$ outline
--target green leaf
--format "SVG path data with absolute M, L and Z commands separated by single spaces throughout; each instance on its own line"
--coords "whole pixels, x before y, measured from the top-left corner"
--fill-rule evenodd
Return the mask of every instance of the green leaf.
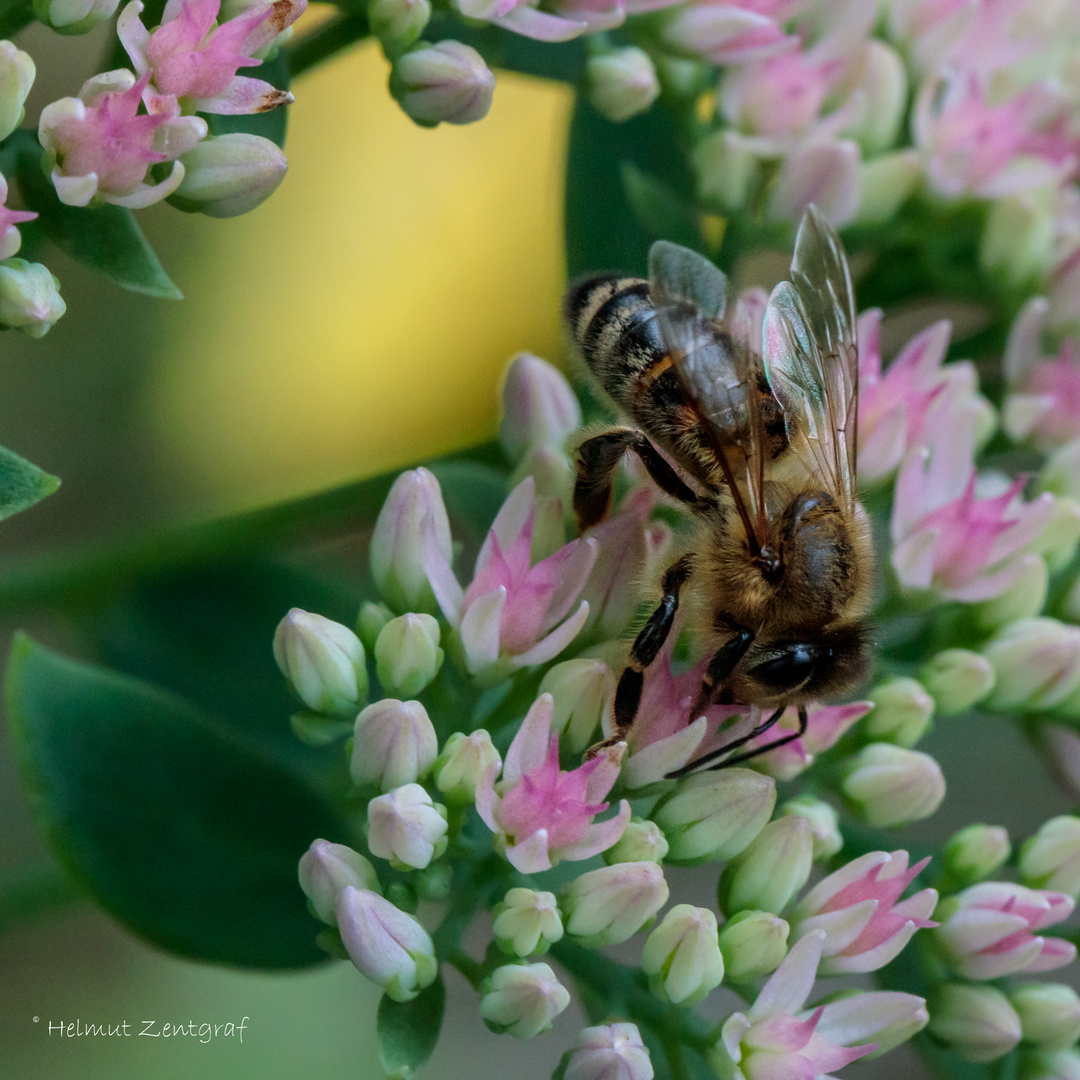
M 241 132 L 258 135 L 271 140 L 280 147 L 284 147 L 288 120 L 288 105 L 282 105 L 262 113 L 238 115 L 205 114 L 211 135 Z M 274 59 L 263 63 L 251 76 L 264 80 L 281 90 L 289 90 L 290 72 L 288 61 L 284 52 L 280 50 Z
M 0 38 L 7 39 L 12 37 L 19 31 L 35 20 L 30 0 L 0 0 Z
M 627 160 L 621 167 L 621 178 L 625 198 L 639 223 L 647 233 L 657 239 L 664 239 L 695 249 L 700 243 L 700 232 L 694 210 L 668 185 Z
M 0 446 L 0 521 L 27 509 L 57 490 L 61 481 L 9 450 Z
M 378 1007 L 377 1024 L 380 1062 L 389 1080 L 409 1080 L 429 1059 L 437 1043 L 443 1018 L 445 1003 L 445 988 L 441 976 L 410 1002 L 395 1002 L 384 994 Z
M 316 792 L 183 700 L 146 683 L 62 657 L 20 634 L 15 641 L 6 671 L 6 703 L 19 764 L 35 817 L 58 860 L 106 910 L 142 937 L 175 953 L 204 960 L 258 968 L 292 968 L 315 963 L 324 956 L 314 942 L 319 926 L 309 914 L 297 881 L 297 861 L 316 836 L 356 843 L 348 827 Z
M 182 295 L 165 271 L 130 210 L 114 205 L 104 205 L 92 208 L 69 206 L 61 203 L 50 180 L 42 171 L 42 152 L 31 132 L 22 131 L 18 152 L 17 174 L 19 187 L 27 207 L 40 215 L 39 221 L 49 239 L 71 257 L 97 271 L 125 289 L 162 298 L 181 299 Z

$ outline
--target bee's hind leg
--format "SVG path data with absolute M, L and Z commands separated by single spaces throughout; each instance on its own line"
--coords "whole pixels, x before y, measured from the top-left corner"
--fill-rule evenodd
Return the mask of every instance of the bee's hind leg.
M 642 694 L 644 670 L 652 664 L 670 633 L 678 608 L 681 589 L 691 574 L 693 564 L 691 555 L 684 555 L 665 571 L 661 584 L 663 594 L 659 604 L 637 636 L 631 648 L 627 667 L 623 670 L 616 689 L 612 735 L 586 751 L 586 758 L 592 757 L 606 748 L 625 740 L 637 714 Z
M 654 482 L 668 495 L 689 505 L 697 504 L 702 500 L 678 475 L 642 432 L 631 428 L 619 427 L 587 439 L 579 446 L 577 454 L 577 475 L 573 498 L 573 503 L 579 526 L 579 530 L 583 532 L 603 519 L 609 508 L 612 496 L 614 469 L 625 452 L 630 449 L 637 454 Z

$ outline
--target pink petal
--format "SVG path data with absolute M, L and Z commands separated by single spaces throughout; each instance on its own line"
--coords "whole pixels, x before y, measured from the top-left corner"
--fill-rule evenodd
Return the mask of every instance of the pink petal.
M 424 519 L 422 525 L 421 547 L 422 565 L 440 608 L 452 627 L 457 628 L 461 622 L 464 593 L 456 579 L 439 543 L 437 524 L 429 513 Z
M 498 832 L 497 809 L 500 801 L 495 792 L 494 783 L 500 767 L 498 763 L 491 763 L 483 771 L 477 782 L 475 802 L 476 808 L 481 818 L 492 832 Z
M 584 625 L 588 615 L 588 602 L 582 601 L 577 612 L 527 652 L 510 658 L 510 665 L 515 668 L 532 666 L 544 663 L 558 655 L 576 636 Z
M 589 29 L 589 23 L 572 20 L 549 14 L 527 6 L 520 6 L 507 14 L 492 21 L 508 30 L 533 39 L 548 42 L 563 42 L 579 36 Z
M 495 663 L 499 656 L 500 629 L 502 613 L 506 603 L 506 589 L 501 587 L 475 601 L 464 614 L 460 626 L 460 635 L 465 654 L 466 666 L 471 674 L 477 674 Z
M 295 99 L 290 92 L 280 90 L 264 80 L 236 75 L 224 91 L 213 96 L 199 99 L 195 103 L 199 111 L 222 115 L 243 115 L 265 112 L 282 105 L 289 104 Z
M 132 0 L 123 10 L 117 20 L 116 29 L 119 40 L 130 58 L 136 74 L 141 75 L 147 71 L 149 65 L 146 56 L 146 48 L 150 35 L 140 18 L 144 5 L 138 0 Z
M 559 850 L 559 856 L 564 859 L 575 861 L 587 859 L 611 847 L 622 835 L 631 818 L 631 805 L 626 799 L 620 801 L 618 814 L 612 818 L 590 824 L 580 842 Z
M 551 725 L 553 714 L 553 696 L 545 692 L 536 699 L 523 720 L 507 751 L 503 768 L 503 779 L 507 786 L 513 786 L 523 774 L 545 762 L 551 737 Z
M 508 861 L 521 872 L 527 874 L 536 873 L 551 869 L 552 865 L 548 852 L 548 837 L 546 829 L 539 829 L 520 843 L 508 846 L 505 853 Z
M 792 948 L 762 989 L 747 1015 L 754 1024 L 768 1018 L 784 1015 L 792 1015 L 800 1010 L 813 987 L 825 935 L 819 931 L 814 931 L 801 938 Z
M 479 575 L 490 557 L 492 548 L 492 539 L 496 540 L 503 551 L 508 550 L 524 529 L 534 511 L 535 482 L 532 476 L 528 476 L 514 488 L 502 505 L 495 518 L 478 555 L 474 571 L 474 577 Z
M 596 539 L 589 537 L 573 541 L 533 568 L 534 573 L 542 567 L 557 580 L 558 584 L 550 601 L 544 624 L 544 631 L 549 630 L 565 617 L 583 589 L 595 563 L 599 550 L 599 545 Z
M 1042 938 L 1042 948 L 1040 954 L 1022 970 L 1029 972 L 1036 972 L 1053 970 L 1071 963 L 1076 958 L 1077 948 L 1073 943 L 1054 937 Z

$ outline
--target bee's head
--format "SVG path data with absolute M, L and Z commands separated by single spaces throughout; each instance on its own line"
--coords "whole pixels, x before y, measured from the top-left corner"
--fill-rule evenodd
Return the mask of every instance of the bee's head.
M 815 700 L 831 698 L 851 691 L 869 675 L 871 658 L 866 626 L 857 624 L 806 641 L 798 642 L 757 643 L 747 654 L 738 672 L 734 698 L 766 708 L 783 704 L 796 705 Z

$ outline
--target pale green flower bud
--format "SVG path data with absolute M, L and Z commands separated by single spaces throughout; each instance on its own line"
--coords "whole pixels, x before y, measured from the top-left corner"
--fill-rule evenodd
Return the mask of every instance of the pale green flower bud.
M 490 109 L 495 86 L 495 77 L 480 54 L 470 46 L 451 40 L 444 40 L 434 44 L 420 41 L 410 50 L 395 60 L 390 79 L 390 90 L 403 109 L 414 121 L 423 126 L 434 126 L 441 122 L 464 124 L 482 119 Z
M 865 155 L 870 158 L 892 147 L 896 141 L 907 103 L 907 78 L 903 62 L 896 50 L 880 40 L 870 38 L 859 54 L 847 87 L 853 96 L 857 94 L 860 106 L 854 123 L 843 130 L 843 134 L 858 141 Z
M 469 734 L 454 732 L 447 741 L 442 753 L 435 762 L 433 773 L 437 787 L 449 805 L 462 805 L 474 803 L 477 784 L 482 775 L 489 770 L 497 774 L 501 765 L 501 758 L 487 731 L 479 729 Z
M 590 102 L 597 111 L 614 123 L 620 123 L 648 109 L 659 95 L 660 85 L 654 65 L 649 55 L 640 48 L 629 46 L 598 55 L 591 55 L 586 62 L 586 78 Z
M 964 888 L 989 878 L 1005 863 L 1011 852 L 1011 846 L 1007 831 L 1003 828 L 981 824 L 972 824 L 955 833 L 948 841 L 943 850 L 944 865 L 951 885 L 955 883 L 955 888 Z
M 1018 1073 L 1018 1080 L 1080 1080 L 1080 1053 L 1074 1050 L 1042 1051 L 1022 1053 Z
M 670 891 L 658 863 L 641 861 L 633 863 L 621 863 L 584 873 L 564 887 L 560 896 L 566 931 L 591 946 L 614 944 L 627 940 L 645 926 L 667 902 Z
M 550 693 L 554 700 L 552 730 L 560 735 L 560 747 L 564 744 L 574 754 L 579 754 L 594 742 L 597 729 L 613 703 L 615 690 L 615 678 L 610 668 L 601 660 L 578 658 L 557 663 L 545 674 L 537 693 Z
M 1059 447 L 1049 454 L 1038 475 L 1036 487 L 1038 492 L 1049 492 L 1057 496 L 1080 501 L 1080 438 L 1076 438 Z
M 18 258 L 9 258 L 0 263 L 0 325 L 20 330 L 32 338 L 42 338 L 65 313 L 66 306 L 58 291 L 59 281 L 45 266 Z
M 1038 1044 L 1040 1048 L 1051 1051 L 1058 1051 L 1070 1048 L 1080 1035 L 1080 997 L 1072 987 L 1063 984 L 1032 982 L 1018 987 L 1008 996 L 1020 1019 L 1022 1034 L 1025 1041 Z
M 935 701 L 937 714 L 946 716 L 958 714 L 966 711 L 987 696 L 993 688 L 995 680 L 995 672 L 989 661 L 977 653 L 964 649 L 949 649 L 935 654 L 920 672 L 920 680 Z
M 691 152 L 691 162 L 696 178 L 699 198 L 704 202 L 718 205 L 726 209 L 735 210 L 744 206 L 758 171 L 758 157 L 745 137 L 729 129 L 720 129 L 699 140 Z
M 186 212 L 196 212 L 217 218 L 227 218 L 247 213 L 261 204 L 279 187 L 289 166 L 283 151 L 271 140 L 255 134 L 236 132 L 205 138 L 180 157 L 185 169 L 182 181 L 169 198 L 171 204 Z
M 668 853 L 669 845 L 659 827 L 652 821 L 635 817 L 627 826 L 619 840 L 611 847 L 602 853 L 603 860 L 609 864 L 644 861 L 661 863 Z
M 490 1030 L 522 1039 L 530 1038 L 549 1029 L 552 1022 L 570 1003 L 570 995 L 558 981 L 552 969 L 547 964 L 537 963 L 528 965 L 509 964 L 498 968 L 481 985 L 480 1015 Z
M 356 631 L 366 649 L 373 650 L 379 634 L 385 625 L 394 618 L 394 614 L 385 604 L 367 601 L 361 605 L 356 624 Z
M 930 725 L 934 712 L 935 702 L 920 683 L 913 679 L 905 677 L 896 677 L 874 687 L 868 696 L 874 703 L 874 708 L 863 721 L 864 731 L 873 738 L 907 747 L 914 745 L 925 733 Z
M 373 703 L 361 712 L 355 722 L 350 771 L 354 783 L 360 786 L 374 783 L 384 792 L 415 782 L 425 776 L 435 761 L 438 753 L 437 735 L 422 703 L 388 698 Z
M 1029 551 L 1042 555 L 1050 572 L 1054 573 L 1066 567 L 1072 560 L 1080 543 L 1080 503 L 1075 499 L 1059 495 L 1055 500 L 1050 520 L 1039 535 L 1027 545 Z
M 0 41 L 0 140 L 5 139 L 22 123 L 25 113 L 24 105 L 35 78 L 36 70 L 34 62 L 29 54 L 19 49 L 11 41 Z
M 649 1055 L 636 1025 L 629 1023 L 613 1023 L 583 1029 L 577 1038 L 574 1049 L 566 1058 L 566 1067 L 561 1080 L 654 1080 L 654 1072 Z
M 41 22 L 62 34 L 82 34 L 112 17 L 118 8 L 120 0 L 32 0 L 35 17 Z
M 726 860 L 744 850 L 765 826 L 772 814 L 776 799 L 775 780 L 752 770 L 734 768 L 694 775 L 686 779 L 658 803 L 651 817 L 660 826 L 669 844 L 668 861 L 689 864 Z
M 852 224 L 881 224 L 892 219 L 915 189 L 922 177 L 922 165 L 918 151 L 911 149 L 901 149 L 862 161 L 859 167 L 861 178 L 860 199 Z
M 1028 552 L 1020 557 L 1021 571 L 1016 581 L 1006 590 L 992 599 L 975 606 L 976 617 L 980 627 L 986 630 L 994 630 L 1020 619 L 1028 618 L 1038 615 L 1042 610 L 1046 600 L 1049 581 L 1047 562 L 1038 554 Z
M 928 1004 L 930 1016 L 928 1030 L 966 1061 L 985 1062 L 1002 1057 L 1018 1044 L 1022 1035 L 1019 1016 L 1002 992 L 990 986 L 949 983 L 940 985 L 932 992 Z
M 368 20 L 372 34 L 379 39 L 385 55 L 392 60 L 420 38 L 430 19 L 431 13 L 430 0 L 370 0 L 368 7 Z
M 410 783 L 371 800 L 368 805 L 368 847 L 373 855 L 389 861 L 398 870 L 423 869 L 445 852 L 447 845 L 447 814 L 445 806 L 433 803 L 430 795 L 418 784 Z
M 378 516 L 370 545 L 370 564 L 373 578 L 380 592 L 389 604 L 398 611 L 428 611 L 434 609 L 435 601 L 423 567 L 423 536 L 428 531 L 436 550 L 449 562 L 453 557 L 449 522 L 438 482 L 432 473 L 422 467 L 401 474 L 394 483 Z
M 644 945 L 641 965 L 655 994 L 675 1004 L 692 1005 L 704 999 L 711 990 L 720 985 L 724 974 L 724 964 L 719 945 L 717 919 L 711 910 L 681 903 L 668 911 L 662 921 L 649 935 Z
M 341 892 L 347 887 L 382 893 L 375 868 L 365 857 L 348 847 L 320 839 L 314 841 L 299 862 L 299 879 L 301 887 L 317 917 L 329 925 L 336 926 L 336 905 Z
M 1057 189 L 1048 187 L 1015 192 L 992 201 L 980 245 L 979 260 L 983 269 L 1001 279 L 1006 285 L 1015 288 L 1036 284 L 1053 263 L 1054 221 L 1053 204 Z
M 377 675 L 382 686 L 387 692 L 404 697 L 414 697 L 429 685 L 441 668 L 445 654 L 439 646 L 440 630 L 437 620 L 430 615 L 410 613 L 391 620 L 380 633 L 374 648 Z
M 903 824 L 930 816 L 939 806 L 945 796 L 945 780 L 938 763 L 927 754 L 885 743 L 871 743 L 853 758 L 841 788 L 871 826 L 880 827 Z
M 1021 880 L 1030 887 L 1065 893 L 1075 899 L 1080 897 L 1080 818 L 1069 815 L 1063 815 L 1048 820 L 1021 846 L 1019 864 Z
M 273 653 L 279 668 L 304 703 L 315 712 L 340 714 L 353 712 L 368 692 L 368 681 L 363 644 L 349 628 L 324 617 L 293 607 L 277 626 L 273 643 Z
M 778 811 L 778 815 L 795 815 L 806 819 L 810 825 L 813 843 L 813 860 L 818 861 L 827 860 L 840 851 L 843 845 L 843 838 L 839 829 L 839 820 L 837 811 L 828 803 L 808 795 L 802 795 L 781 806 Z
M 808 879 L 813 859 L 813 836 L 809 821 L 801 816 L 785 816 L 770 822 L 747 848 L 726 867 L 720 879 L 719 898 L 721 910 L 732 914 L 744 910 L 760 910 L 779 914 Z
M 424 988 L 432 983 L 439 972 L 432 939 L 417 920 L 372 891 L 346 887 L 339 896 L 336 912 L 338 928 L 349 957 L 361 973 L 383 988 L 392 1000 L 402 1002 L 412 1000 Z
M 493 908 L 494 921 L 493 931 L 496 942 L 502 951 L 522 958 L 545 953 L 553 942 L 561 940 L 564 930 L 555 895 L 550 892 L 539 892 L 521 887 L 509 889 L 503 901 Z
M 1005 710 L 1050 708 L 1060 704 L 1080 686 L 1080 627 L 1066 625 L 1054 619 L 1042 617 L 1021 619 L 1003 628 L 983 649 L 983 654 L 995 668 L 996 686 L 987 699 L 987 705 L 993 709 Z
M 727 978 L 733 982 L 749 982 L 775 970 L 786 954 L 790 928 L 787 922 L 771 912 L 759 911 L 742 911 L 726 921 L 719 935 L 719 946 L 724 959 Z

